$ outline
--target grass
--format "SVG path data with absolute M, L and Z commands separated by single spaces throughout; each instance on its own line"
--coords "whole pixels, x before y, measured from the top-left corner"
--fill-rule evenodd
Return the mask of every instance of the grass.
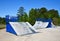
M 7 25 L 1 24 L 0 25 L 0 29 L 4 29 L 6 26 Z

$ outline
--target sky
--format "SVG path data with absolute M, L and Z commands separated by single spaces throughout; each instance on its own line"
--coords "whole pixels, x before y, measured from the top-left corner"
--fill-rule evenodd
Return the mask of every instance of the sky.
M 18 11 L 16 11 L 20 8 L 19 7 L 23 6 L 25 8 L 25 12 L 27 12 L 28 13 L 31 8 L 40 8 L 44 7 L 48 9 L 48 10 L 53 9 L 58 10 L 59 14 L 60 12 L 60 0 L 0 0 L 0 17 L 5 17 L 6 15 L 15 16 L 16 16 Z

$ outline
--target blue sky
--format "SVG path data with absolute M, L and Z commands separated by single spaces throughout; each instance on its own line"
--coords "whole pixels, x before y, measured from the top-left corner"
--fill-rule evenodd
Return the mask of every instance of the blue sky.
M 0 17 L 5 17 L 6 15 L 15 16 L 17 15 L 17 11 L 19 8 L 19 7 L 23 6 L 24 7 L 26 12 L 28 13 L 28 11 L 32 8 L 38 8 L 45 7 L 49 10 L 50 9 L 55 9 L 59 11 L 60 14 L 60 0 L 0 0 Z

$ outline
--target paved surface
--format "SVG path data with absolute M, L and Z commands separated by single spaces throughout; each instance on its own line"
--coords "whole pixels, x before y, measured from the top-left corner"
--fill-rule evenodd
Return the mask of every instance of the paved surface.
M 38 33 L 27 35 L 21 36 L 17 36 L 13 34 L 6 32 L 6 30 L 5 29 L 1 30 L 0 31 L 0 41 L 60 41 L 60 28 L 49 28 L 45 29 L 41 29 L 37 30 L 40 32 Z

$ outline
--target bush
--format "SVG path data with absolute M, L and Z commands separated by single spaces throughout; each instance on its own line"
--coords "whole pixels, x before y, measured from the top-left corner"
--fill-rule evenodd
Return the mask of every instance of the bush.
M 0 24 L 0 29 L 4 29 L 6 26 L 7 25 Z
M 60 18 L 53 18 L 53 21 L 54 25 L 60 25 Z

